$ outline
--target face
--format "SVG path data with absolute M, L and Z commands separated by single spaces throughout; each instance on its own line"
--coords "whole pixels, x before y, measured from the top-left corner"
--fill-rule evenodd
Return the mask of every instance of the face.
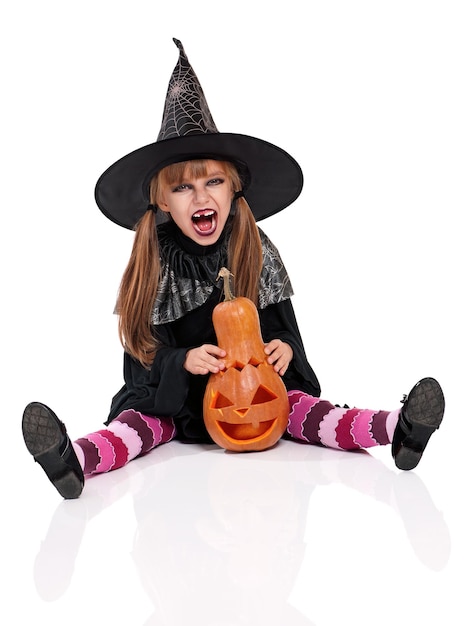
M 219 238 L 229 215 L 233 193 L 231 183 L 220 162 L 207 160 L 207 174 L 203 177 L 194 178 L 186 174 L 181 182 L 169 185 L 164 185 L 159 206 L 162 211 L 169 213 L 176 224 L 185 235 L 201 245 L 210 245 L 216 242 Z

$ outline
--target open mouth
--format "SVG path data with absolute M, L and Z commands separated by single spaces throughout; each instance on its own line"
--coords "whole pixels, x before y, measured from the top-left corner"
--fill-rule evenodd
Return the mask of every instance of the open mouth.
M 224 435 L 231 440 L 240 442 L 243 441 L 246 443 L 253 442 L 262 437 L 267 437 L 270 432 L 274 429 L 276 421 L 277 420 L 273 419 L 254 425 L 250 423 L 232 424 L 225 422 L 217 421 L 217 426 Z
M 199 235 L 206 236 L 213 234 L 216 229 L 217 223 L 217 214 L 214 210 L 206 209 L 204 210 L 198 211 L 193 214 L 192 219 L 193 226 L 195 230 Z

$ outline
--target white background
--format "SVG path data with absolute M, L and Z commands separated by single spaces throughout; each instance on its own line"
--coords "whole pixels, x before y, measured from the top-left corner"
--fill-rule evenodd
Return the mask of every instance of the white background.
M 168 81 L 179 56 L 171 37 L 180 38 L 199 78 L 219 130 L 254 135 L 283 147 L 299 161 L 305 176 L 304 192 L 291 207 L 260 224 L 279 248 L 296 291 L 293 301 L 307 352 L 328 400 L 362 407 L 392 409 L 419 378 L 432 375 L 441 381 L 448 402 L 445 420 L 418 472 L 448 517 L 452 541 L 467 540 L 461 507 L 469 492 L 468 475 L 470 314 L 469 277 L 471 126 L 471 4 L 462 0 L 426 0 L 241 1 L 233 3 L 84 0 L 80 3 L 22 0 L 3 3 L 0 15 L 1 86 L 1 206 L 2 448 L 3 517 L 10 519 L 4 538 L 10 550 L 2 564 L 3 590 L 14 589 L 12 611 L 24 611 L 15 623 L 27 623 L 28 610 L 55 624 L 53 612 L 86 600 L 91 589 L 77 581 L 76 597 L 45 605 L 31 586 L 31 563 L 57 504 L 57 496 L 25 450 L 20 427 L 23 408 L 31 399 L 49 403 L 66 423 L 73 438 L 99 428 L 106 417 L 111 398 L 122 384 L 122 357 L 113 310 L 118 285 L 130 252 L 133 234 L 108 221 L 95 206 L 93 191 L 98 176 L 119 157 L 157 138 Z M 305 539 L 309 547 L 292 594 L 300 611 L 317 626 L 350 622 L 368 624 L 368 608 L 376 608 L 392 620 L 401 586 L 379 555 L 366 569 L 373 578 L 387 571 L 387 591 L 368 598 L 368 582 L 348 590 L 348 607 L 341 604 L 351 579 L 340 575 L 314 607 L 309 604 L 309 580 L 323 580 L 313 555 L 328 550 L 308 524 L 314 507 L 311 497 Z M 421 581 L 431 616 L 447 612 L 440 579 Z M 377 510 L 342 493 L 338 507 L 348 531 L 352 511 L 365 506 L 363 542 L 370 543 L 365 523 Z M 109 567 L 93 546 L 82 573 L 99 566 L 103 580 Z M 128 623 L 141 624 L 151 612 L 123 602 Z M 349 544 L 342 555 L 349 566 L 363 551 Z M 396 555 L 389 520 L 383 521 L 385 545 Z M 454 589 L 459 564 L 451 561 L 445 584 Z M 107 509 L 99 519 L 105 530 L 118 512 Z M 253 623 L 229 611 L 223 624 Z M 375 450 L 371 454 L 393 468 L 388 450 Z M 346 566 L 325 556 L 325 572 Z M 452 553 L 469 556 L 469 543 Z M 314 509 L 324 510 L 318 495 Z M 455 624 L 469 624 L 464 614 Z M 12 565 L 20 553 L 22 566 Z M 323 496 L 335 498 L 335 488 Z M 117 620 L 116 607 L 108 615 Z

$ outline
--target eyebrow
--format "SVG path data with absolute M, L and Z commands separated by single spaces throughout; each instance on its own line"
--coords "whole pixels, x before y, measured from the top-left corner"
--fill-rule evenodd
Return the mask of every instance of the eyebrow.
M 210 171 L 206 174 L 196 178 L 199 179 L 209 179 L 213 178 L 217 176 L 226 176 L 226 172 L 223 170 L 216 170 L 214 171 Z M 192 179 L 189 177 L 184 176 L 181 180 L 180 182 L 171 183 L 171 185 L 177 184 L 184 184 L 190 181 Z
M 204 176 L 201 178 L 211 178 L 215 176 L 224 176 L 227 174 L 222 170 L 218 170 L 214 171 L 211 171 L 209 172 Z

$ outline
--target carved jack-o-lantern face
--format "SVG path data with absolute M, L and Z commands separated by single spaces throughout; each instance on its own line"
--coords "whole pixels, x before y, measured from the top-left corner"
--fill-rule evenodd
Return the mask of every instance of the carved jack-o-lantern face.
M 217 444 L 224 448 L 235 451 L 263 450 L 272 446 L 278 441 L 286 429 L 288 421 L 289 407 L 287 392 L 282 380 L 266 359 L 258 315 L 255 305 L 247 298 L 239 297 L 227 300 L 216 306 L 213 313 L 213 321 L 219 345 L 226 351 L 225 370 L 216 374 L 210 374 L 203 401 L 203 416 L 208 433 Z
M 239 364 L 213 376 L 207 388 L 204 417 L 207 430 L 217 444 L 227 449 L 237 451 L 262 450 L 272 446 L 280 439 L 287 426 L 288 406 L 286 390 L 282 381 L 271 365 L 265 361 L 255 366 L 251 364 L 244 365 Z

